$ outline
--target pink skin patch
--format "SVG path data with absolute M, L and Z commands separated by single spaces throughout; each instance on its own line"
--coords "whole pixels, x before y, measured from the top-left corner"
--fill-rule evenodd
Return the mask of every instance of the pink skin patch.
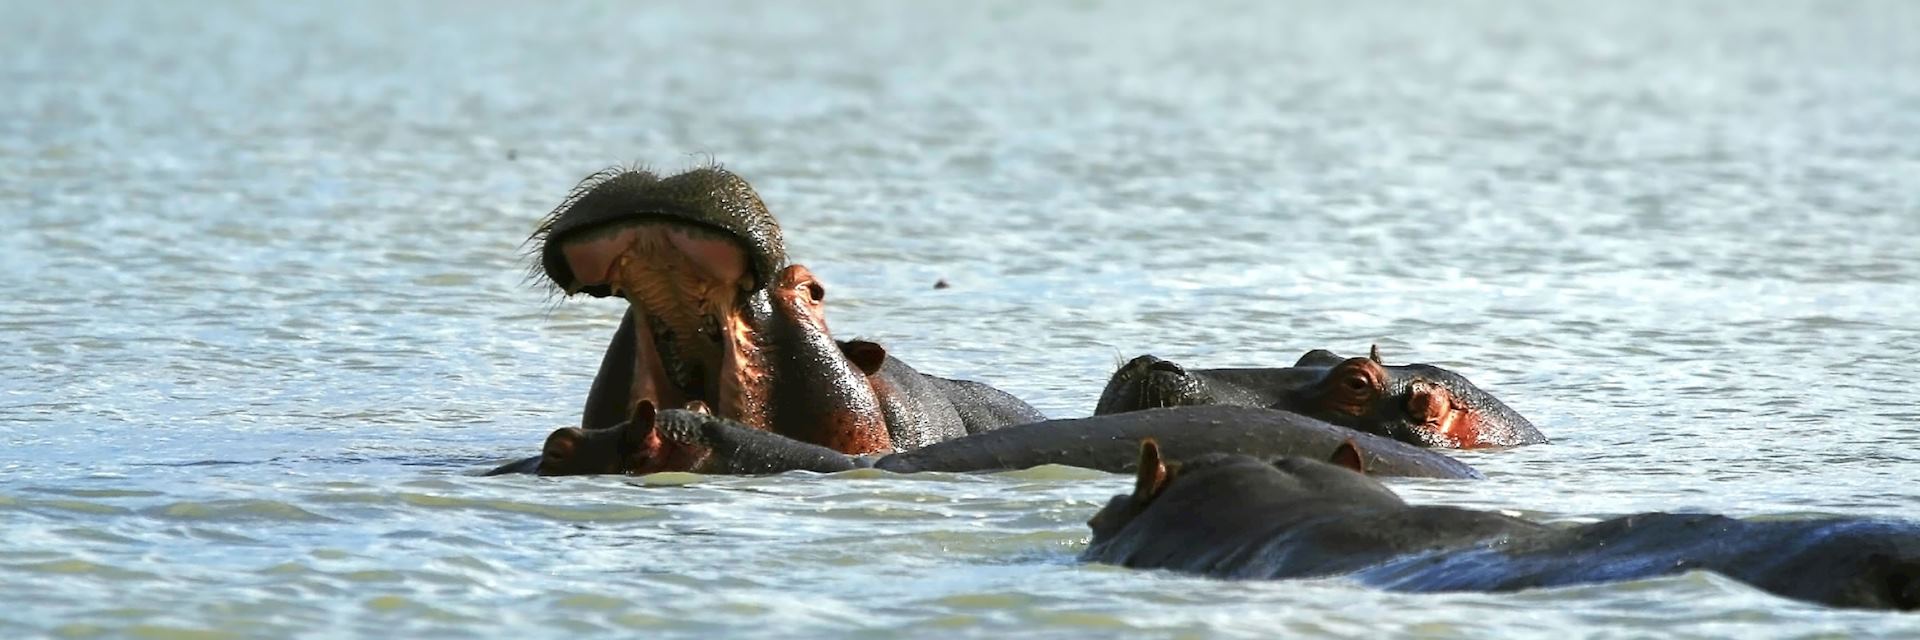
M 1415 380 L 1406 406 L 1410 417 L 1420 424 L 1418 428 L 1431 434 L 1433 439 L 1455 448 L 1473 448 L 1481 446 L 1478 431 L 1479 424 L 1478 416 L 1468 409 L 1458 406 L 1444 387 L 1422 380 Z
M 717 237 L 698 237 L 669 226 L 645 225 L 624 227 L 609 233 L 598 234 L 565 243 L 560 249 L 576 280 L 574 292 L 580 287 L 613 283 L 619 276 L 620 257 L 631 251 L 644 234 L 663 239 L 682 254 L 686 260 L 706 278 L 724 283 L 735 283 L 745 277 L 748 266 L 740 249 L 732 241 Z
M 710 279 L 724 283 L 737 283 L 747 276 L 747 267 L 744 254 L 733 242 L 724 239 L 709 237 L 694 237 L 681 232 L 669 231 L 667 235 L 673 246 L 679 250 Z

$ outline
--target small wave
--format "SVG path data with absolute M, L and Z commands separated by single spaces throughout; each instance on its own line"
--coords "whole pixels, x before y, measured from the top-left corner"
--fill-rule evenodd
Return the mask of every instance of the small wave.
M 255 521 L 330 522 L 335 520 L 284 502 L 252 499 L 236 499 L 199 502 L 178 502 L 145 510 L 150 515 L 168 519 L 198 521 L 225 521 L 240 522 Z
M 142 571 L 135 571 L 75 558 L 11 565 L 10 569 L 43 574 L 81 576 L 112 580 L 149 580 L 158 579 L 157 575 Z
M 666 512 L 660 509 L 617 504 L 587 505 L 559 505 L 519 502 L 510 500 L 465 498 L 411 493 L 396 494 L 399 501 L 409 505 L 435 509 L 467 509 L 539 516 L 554 520 L 573 522 L 627 522 L 665 518 Z

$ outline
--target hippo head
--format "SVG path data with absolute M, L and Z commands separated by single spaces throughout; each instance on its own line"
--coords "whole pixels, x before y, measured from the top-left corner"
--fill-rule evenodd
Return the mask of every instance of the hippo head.
M 537 471 L 542 476 L 609 474 L 627 474 L 636 475 L 667 471 L 701 471 L 712 453 L 711 447 L 702 436 L 702 418 L 707 417 L 701 404 L 690 410 L 656 411 L 651 402 L 643 400 L 637 403 L 631 417 L 626 421 L 610 427 L 589 430 L 575 427 L 562 428 L 552 433 L 544 445 Z
M 752 388 L 764 364 L 754 343 L 767 301 L 760 295 L 786 261 L 780 227 L 750 185 L 741 178 L 720 168 L 702 168 L 663 178 L 646 171 L 611 169 L 588 176 L 542 223 L 529 241 L 538 257 L 534 271 L 564 294 L 623 298 L 631 305 L 637 342 L 633 396 L 673 408 L 701 400 L 722 415 L 739 416 L 760 392 Z
M 1220 501 L 1231 502 L 1254 498 L 1261 500 L 1303 500 L 1326 499 L 1354 507 L 1403 504 L 1391 490 L 1365 475 L 1364 456 L 1352 439 L 1341 444 L 1323 460 L 1289 456 L 1266 460 L 1239 454 L 1208 454 L 1181 462 L 1168 462 L 1154 438 L 1142 439 L 1133 493 L 1115 496 L 1088 521 L 1094 546 L 1109 540 L 1164 497 L 1186 508 L 1207 508 L 1206 502 Z
M 1180 364 L 1148 354 L 1139 356 L 1120 366 L 1104 388 L 1094 412 L 1099 415 L 1150 408 L 1216 404 L 1217 400 L 1204 380 L 1189 373 Z
M 1455 372 L 1429 364 L 1383 365 L 1376 347 L 1368 357 L 1342 358 L 1326 350 L 1310 351 L 1294 367 L 1321 371 L 1318 378 L 1291 391 L 1278 407 L 1355 429 L 1428 447 L 1469 448 L 1539 443 L 1547 441 L 1529 421 Z

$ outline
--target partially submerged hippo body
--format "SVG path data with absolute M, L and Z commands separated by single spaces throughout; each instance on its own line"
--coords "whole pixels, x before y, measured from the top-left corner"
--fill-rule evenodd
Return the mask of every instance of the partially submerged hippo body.
M 1180 407 L 1078 419 L 1053 420 L 999 429 L 875 458 L 846 456 L 830 449 L 754 429 L 720 417 L 681 411 L 652 412 L 644 404 L 634 419 L 607 430 L 562 429 L 550 437 L 542 458 L 504 465 L 493 473 L 536 472 L 545 475 L 687 471 L 707 473 L 772 473 L 793 470 L 828 472 L 867 467 L 903 473 L 931 471 L 954 472 L 1014 470 L 1054 463 L 1117 472 L 1133 472 L 1140 440 L 1150 437 L 1180 456 L 1196 456 L 1214 453 L 1327 456 L 1348 441 L 1360 443 L 1369 472 L 1385 476 L 1476 479 L 1483 477 L 1472 467 L 1436 452 L 1281 411 L 1229 406 Z
M 1443 454 L 1285 411 L 1220 405 L 1164 408 L 1076 419 L 1060 419 L 1006 428 L 884 457 L 874 466 L 898 472 L 1012 470 L 1052 463 L 1115 472 L 1133 472 L 1140 440 L 1153 438 L 1177 456 L 1196 456 L 1211 453 L 1235 453 L 1267 457 L 1286 455 L 1325 456 L 1350 439 L 1360 441 L 1369 458 L 1371 472 L 1388 476 L 1442 478 L 1482 478 L 1476 470 Z
M 1044 421 L 1046 417 L 1026 403 L 1005 392 L 979 382 L 944 378 L 923 373 L 888 355 L 881 346 L 870 341 L 857 340 L 840 342 L 841 350 L 868 375 L 868 381 L 879 400 L 886 421 L 897 435 L 894 450 L 907 451 L 938 442 L 1012 425 Z
M 1205 405 L 1225 405 L 1281 409 L 1420 446 L 1448 448 L 1471 448 L 1544 443 L 1548 441 L 1529 421 L 1457 373 L 1428 364 L 1383 365 L 1375 348 L 1367 358 L 1344 358 L 1324 349 L 1308 352 L 1291 368 L 1190 369 L 1151 355 L 1142 355 L 1121 366 L 1110 379 L 1094 412 L 1103 415 L 1159 407 Z
M 1713 571 L 1779 595 L 1837 606 L 1909 610 L 1920 607 L 1920 524 L 1842 518 L 1750 521 L 1705 514 L 1645 513 L 1574 527 L 1545 525 L 1496 513 L 1450 507 L 1408 505 L 1387 488 L 1357 472 L 1358 452 L 1336 451 L 1337 466 L 1315 458 L 1287 457 L 1270 461 L 1250 456 L 1209 454 L 1170 464 L 1154 442 L 1141 445 L 1134 493 L 1115 497 L 1088 523 L 1094 534 L 1083 560 L 1131 567 L 1164 569 L 1238 579 L 1349 575 L 1365 584 L 1401 591 L 1503 591 L 1649 578 L 1699 569 Z
M 940 408 L 972 400 L 968 397 L 919 397 L 920 387 L 874 385 L 869 378 L 890 380 L 888 370 L 906 367 L 881 353 L 864 368 L 852 362 L 828 333 L 824 316 L 825 287 L 801 266 L 788 264 L 779 225 L 747 182 L 722 168 L 705 168 L 663 178 L 647 172 L 613 169 L 590 175 L 545 219 L 533 237 L 539 259 L 538 272 L 565 293 L 624 298 L 630 305 L 607 349 L 584 406 L 580 427 L 590 430 L 620 425 L 641 401 L 665 409 L 703 405 L 716 414 L 751 426 L 852 453 L 874 453 L 910 447 L 996 426 L 987 419 L 961 424 L 961 413 Z M 1033 408 L 998 391 L 993 407 Z M 1023 412 L 1008 413 L 1005 424 L 1025 421 Z
M 511 473 L 537 473 L 541 475 L 639 474 L 669 471 L 679 471 L 710 474 L 761 474 L 800 470 L 832 473 L 862 467 L 868 458 L 857 458 L 834 450 L 754 428 L 729 419 L 694 410 L 674 409 L 657 411 L 643 400 L 629 419 L 610 427 L 589 430 L 572 427 L 557 430 L 547 439 L 542 455 L 499 467 L 487 475 Z

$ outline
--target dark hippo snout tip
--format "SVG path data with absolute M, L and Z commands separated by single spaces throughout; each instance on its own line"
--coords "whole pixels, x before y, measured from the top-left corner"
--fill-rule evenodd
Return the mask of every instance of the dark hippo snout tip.
M 1148 370 L 1154 372 L 1162 372 L 1171 373 L 1177 375 L 1185 375 L 1186 373 L 1183 367 L 1174 362 L 1155 358 L 1155 360 L 1147 365 Z
M 1122 369 L 1141 373 L 1164 372 L 1182 375 L 1186 373 L 1183 367 L 1175 363 L 1150 354 L 1136 357 L 1128 362 Z

